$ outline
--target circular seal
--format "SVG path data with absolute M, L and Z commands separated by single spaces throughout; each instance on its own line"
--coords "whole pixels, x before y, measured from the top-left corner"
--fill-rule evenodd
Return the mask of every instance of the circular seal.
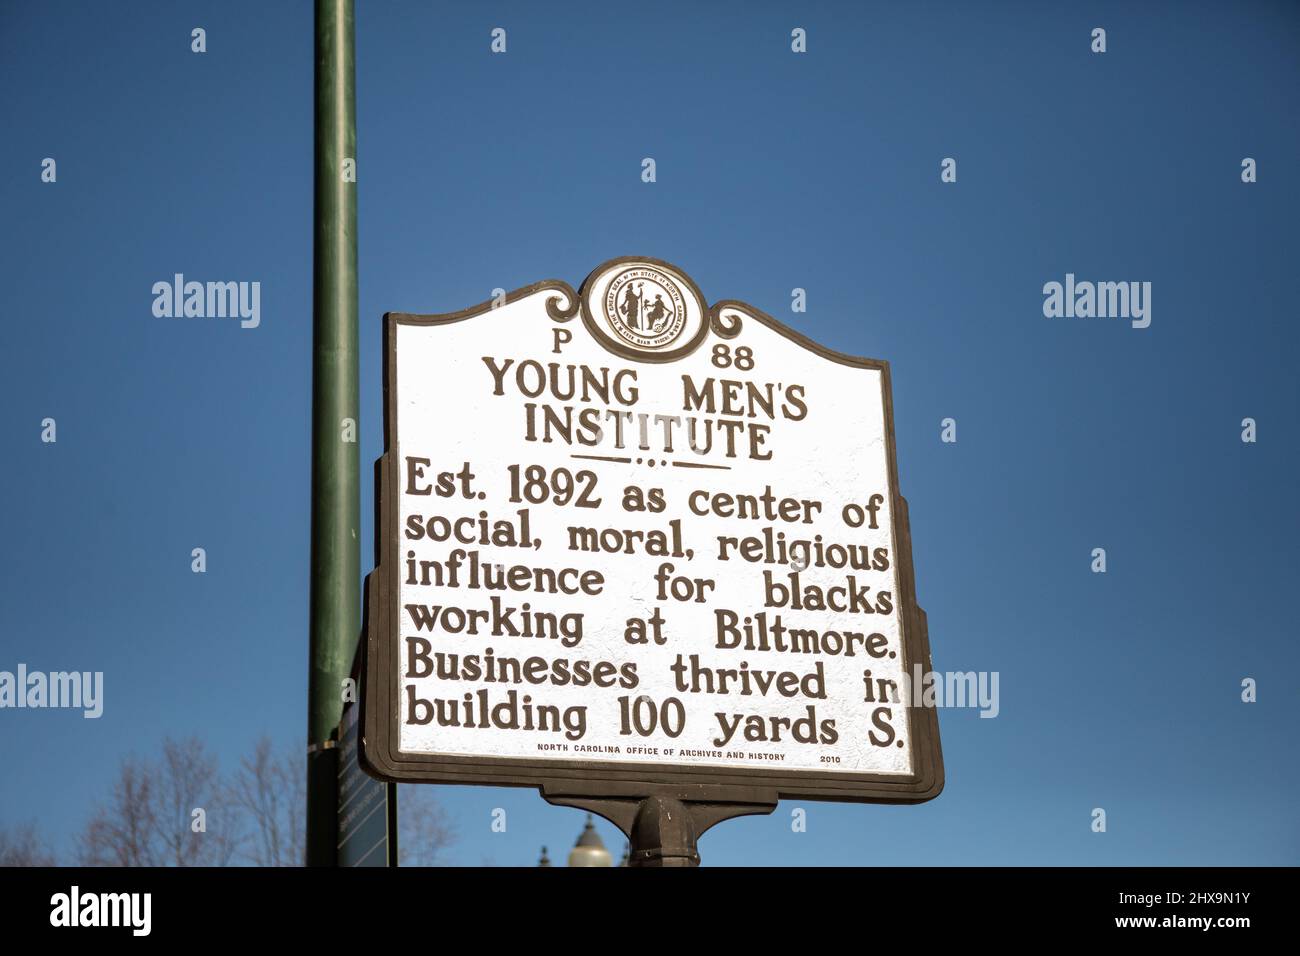
M 682 334 L 686 324 L 686 301 L 682 290 L 675 278 L 665 271 L 649 264 L 640 264 L 617 273 L 610 281 L 602 298 L 604 319 L 617 337 L 639 349 L 661 349 L 676 341 Z

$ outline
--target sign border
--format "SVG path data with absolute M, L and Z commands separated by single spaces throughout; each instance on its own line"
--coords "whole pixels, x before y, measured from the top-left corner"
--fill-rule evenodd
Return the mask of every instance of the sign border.
M 456 312 L 441 314 L 386 313 L 383 319 L 384 455 L 375 462 L 375 569 L 367 580 L 367 608 L 364 629 L 365 662 L 360 719 L 362 766 L 372 775 L 391 782 L 532 787 L 544 792 L 605 797 L 671 796 L 695 800 L 712 793 L 742 794 L 775 793 L 781 798 L 873 803 L 920 803 L 940 795 L 945 782 L 936 707 L 907 706 L 913 761 L 912 774 L 881 774 L 657 763 L 411 753 L 399 750 L 400 732 L 393 705 L 400 700 L 398 661 L 400 584 L 389 572 L 400 567 L 396 414 L 396 330 L 399 325 L 428 326 L 450 324 L 491 314 L 496 299 Z M 738 336 L 744 319 L 755 320 L 822 358 L 848 366 L 879 370 L 891 495 L 891 509 L 905 673 L 919 666 L 927 673 L 932 670 L 926 615 L 917 603 L 907 502 L 899 491 L 889 362 L 848 355 L 825 348 L 762 311 L 737 300 L 720 300 L 707 310 L 703 334 L 695 335 L 689 350 L 676 350 L 673 359 L 683 358 L 705 343 L 709 331 L 727 340 Z M 644 262 L 668 268 L 698 288 L 680 268 L 652 257 L 627 256 L 605 261 L 590 273 L 577 292 L 563 280 L 545 280 L 508 293 L 506 304 L 549 290 L 555 294 L 546 300 L 546 312 L 555 323 L 569 322 L 582 309 L 592 278 L 623 262 Z M 629 351 L 615 353 L 632 361 L 647 361 L 647 356 Z M 609 349 L 603 335 L 595 339 Z

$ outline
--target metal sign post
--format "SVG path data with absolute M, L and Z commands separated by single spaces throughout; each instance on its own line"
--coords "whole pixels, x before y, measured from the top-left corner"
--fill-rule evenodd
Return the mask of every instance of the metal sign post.
M 360 629 L 358 397 L 357 338 L 357 266 L 355 178 L 344 176 L 344 160 L 355 160 L 355 123 L 353 5 L 351 0 L 316 0 L 315 155 L 313 334 L 312 510 L 306 863 L 311 866 L 335 866 L 338 828 L 336 731 L 342 712 L 342 682 L 348 675 Z

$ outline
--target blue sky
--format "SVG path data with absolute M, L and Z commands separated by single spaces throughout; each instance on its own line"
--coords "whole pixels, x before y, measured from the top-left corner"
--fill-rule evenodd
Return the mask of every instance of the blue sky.
M 701 841 L 706 862 L 720 864 L 1296 864 L 1300 859 L 1295 803 L 1297 506 L 1296 236 L 1300 14 L 1289 3 L 539 4 L 362 3 L 357 14 L 362 476 L 381 451 L 380 317 L 386 310 L 453 311 L 545 277 L 574 283 L 611 256 L 649 254 L 681 266 L 711 299 L 744 299 L 832 348 L 892 362 L 901 489 L 910 502 L 918 588 L 938 669 L 999 671 L 1002 713 L 940 712 L 948 789 L 924 807 L 783 803 L 773 816 L 727 822 Z M 96 722 L 65 711 L 0 711 L 0 824 L 34 820 L 59 847 L 79 828 L 125 753 L 154 754 L 164 734 L 203 736 L 231 767 L 262 732 L 289 743 L 305 738 L 311 307 L 312 6 L 308 3 L 49 3 L 0 6 L 0 160 L 3 431 L 0 668 L 104 670 L 106 713 Z M 532 863 L 541 844 L 565 854 L 583 820 L 525 790 L 446 788 L 440 792 L 460 832 L 456 862 Z M 154 318 L 150 288 L 179 271 L 193 279 L 261 282 L 261 325 Z M 1070 272 L 1085 280 L 1152 282 L 1152 323 L 1044 318 L 1042 286 Z M 508 53 L 489 54 L 489 32 L 507 29 Z M 190 573 L 191 548 L 207 549 L 208 573 Z M 362 542 L 370 542 L 371 488 L 364 488 Z M 807 29 L 808 53 L 790 53 L 792 28 Z M 807 289 L 808 312 L 790 314 L 792 288 Z M 1240 181 L 1242 157 L 1258 160 L 1258 183 Z M 1258 703 L 1240 702 L 1242 678 L 1258 680 Z M 1107 29 L 1107 53 L 1090 53 L 1090 30 Z M 942 158 L 957 159 L 958 182 L 940 183 Z M 1089 572 L 1094 547 L 1107 549 L 1107 574 Z M 809 810 L 807 833 L 791 832 L 791 809 Z M 1259 422 L 1255 445 L 1239 440 L 1244 416 Z M 1107 809 L 1108 832 L 1090 832 L 1092 808 Z M 43 418 L 57 419 L 58 443 L 40 442 Z M 189 51 L 193 27 L 207 30 L 207 53 Z M 42 158 L 57 159 L 57 183 L 40 181 Z M 958 442 L 939 441 L 945 417 L 957 419 Z M 640 181 L 644 156 L 656 158 L 657 183 Z M 491 832 L 494 807 L 508 810 L 507 833 Z

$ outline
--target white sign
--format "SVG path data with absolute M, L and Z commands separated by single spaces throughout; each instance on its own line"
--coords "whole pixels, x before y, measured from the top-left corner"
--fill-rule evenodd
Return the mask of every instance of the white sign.
M 907 679 L 929 666 L 923 619 L 911 591 L 910 540 L 897 490 L 887 365 L 828 352 L 750 306 L 725 301 L 710 308 L 686 274 L 656 259 L 620 259 L 597 268 L 576 295 L 564 282 L 541 283 L 494 303 L 449 316 L 388 316 L 387 447 L 381 489 L 380 578 L 371 629 L 369 761 L 392 778 L 537 785 L 550 777 L 714 781 L 777 786 L 782 792 L 847 799 L 927 800 L 943 785 L 934 712 L 907 706 Z

